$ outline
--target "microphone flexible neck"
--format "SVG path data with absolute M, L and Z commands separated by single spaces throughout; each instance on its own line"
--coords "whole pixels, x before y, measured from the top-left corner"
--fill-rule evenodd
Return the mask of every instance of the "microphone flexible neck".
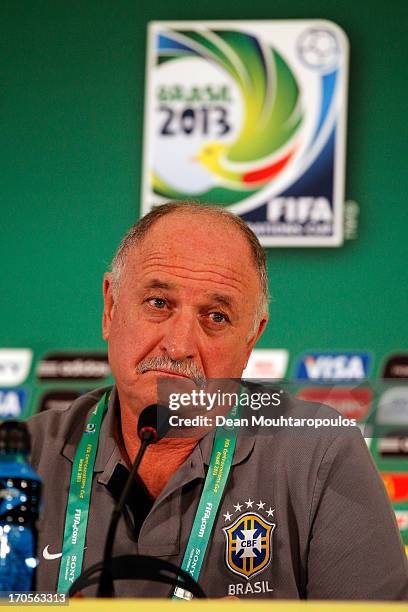
M 110 566 L 113 550 L 113 546 L 119 521 L 131 487 L 140 464 L 148 445 L 152 442 L 152 432 L 146 432 L 147 436 L 143 431 L 141 445 L 138 452 L 119 500 L 115 506 L 113 512 L 105 544 L 103 568 L 101 574 L 98 588 L 97 597 L 112 597 L 114 594 L 114 585 Z

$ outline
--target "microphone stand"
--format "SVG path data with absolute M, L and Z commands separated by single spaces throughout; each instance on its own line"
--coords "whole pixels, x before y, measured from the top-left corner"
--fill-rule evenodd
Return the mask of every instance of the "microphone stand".
M 142 442 L 130 472 L 126 483 L 119 500 L 115 506 L 113 512 L 105 544 L 103 566 L 98 587 L 97 597 L 103 597 L 108 598 L 114 596 L 114 586 L 111 568 L 111 563 L 113 548 L 117 527 L 129 492 L 140 464 L 148 445 L 156 441 L 157 437 L 157 433 L 153 428 L 145 427 L 141 433 L 141 438 Z
M 190 592 L 194 597 L 201 598 L 206 598 L 204 591 L 196 581 L 184 570 L 170 562 L 148 556 L 138 555 L 123 555 L 122 556 L 111 558 L 110 567 L 112 574 L 114 580 L 147 580 L 171 585 L 171 587 L 178 586 Z M 69 589 L 68 596 L 72 597 L 79 592 L 88 587 L 99 583 L 99 579 L 97 576 L 101 571 L 103 567 L 103 562 L 98 562 L 83 572 L 75 581 Z
M 124 580 L 143 579 L 172 585 L 176 585 L 188 590 L 194 596 L 200 598 L 207 597 L 199 584 L 191 577 L 189 573 L 169 562 L 149 556 L 133 555 L 126 555 L 113 558 L 112 553 L 117 528 L 129 491 L 148 445 L 158 442 L 169 431 L 169 408 L 159 404 L 152 404 L 144 409 L 139 416 L 138 423 L 138 436 L 142 442 L 119 500 L 113 511 L 105 544 L 103 561 L 95 564 L 83 572 L 72 585 L 69 591 L 69 597 L 89 586 L 98 583 L 97 597 L 114 597 L 114 580 Z M 100 573 L 100 580 L 95 576 Z

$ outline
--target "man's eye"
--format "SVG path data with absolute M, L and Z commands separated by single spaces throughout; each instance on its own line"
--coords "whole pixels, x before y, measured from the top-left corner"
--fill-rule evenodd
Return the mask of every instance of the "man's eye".
M 165 308 L 166 304 L 166 300 L 165 300 L 161 298 L 151 298 L 147 300 L 147 303 L 151 306 L 158 309 L 162 309 Z
M 226 322 L 229 320 L 227 316 L 224 314 L 220 312 L 211 312 L 209 316 L 212 322 L 217 323 L 221 323 Z

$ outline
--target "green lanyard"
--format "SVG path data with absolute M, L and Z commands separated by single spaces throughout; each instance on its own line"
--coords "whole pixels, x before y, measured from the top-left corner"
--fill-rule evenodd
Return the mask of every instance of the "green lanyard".
M 102 421 L 108 407 L 109 391 L 101 399 L 89 417 L 75 455 L 71 478 L 65 523 L 63 547 L 57 589 L 59 593 L 67 593 L 74 581 L 81 575 L 91 493 L 93 472 Z M 235 430 L 218 427 L 216 431 L 208 472 L 181 567 L 197 581 L 208 545 L 210 536 L 226 484 L 231 466 L 236 442 Z M 173 599 L 191 599 L 192 595 L 178 586 L 174 591 Z M 238 408 L 234 407 L 227 416 L 234 417 Z
M 103 418 L 108 406 L 109 392 L 106 392 L 88 418 L 85 428 L 75 455 L 71 478 L 65 523 L 63 547 L 57 589 L 59 593 L 67 593 L 75 580 L 80 576 L 82 566 L 91 493 L 93 471 L 99 439 L 100 430 Z
M 195 517 L 182 563 L 181 568 L 191 575 L 197 582 L 208 545 L 212 530 L 227 481 L 233 458 L 236 441 L 236 435 L 233 429 L 228 430 L 224 428 L 218 427 L 215 434 L 211 458 L 203 490 Z M 175 587 L 172 599 L 184 599 L 188 600 L 192 599 L 192 594 L 181 587 Z M 228 418 L 236 416 L 237 406 L 228 413 Z

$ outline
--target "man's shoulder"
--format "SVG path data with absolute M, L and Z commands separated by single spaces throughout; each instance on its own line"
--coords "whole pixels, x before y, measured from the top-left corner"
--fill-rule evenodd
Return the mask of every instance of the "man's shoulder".
M 32 456 L 32 462 L 35 464 L 45 443 L 50 444 L 63 446 L 64 442 L 78 431 L 82 431 L 84 422 L 88 413 L 91 409 L 100 399 L 106 391 L 110 391 L 111 387 L 103 387 L 91 391 L 81 396 L 72 402 L 68 407 L 60 408 L 53 408 L 37 414 L 29 418 L 26 422 L 31 436 Z
M 258 449 L 263 452 L 272 453 L 278 452 L 295 462 L 299 462 L 305 466 L 310 461 L 317 468 L 329 448 L 333 446 L 341 453 L 355 445 L 364 447 L 367 451 L 363 435 L 355 420 L 345 418 L 341 413 L 329 406 L 321 403 L 301 400 L 292 394 L 285 391 L 280 394 L 280 405 L 261 408 L 255 412 L 248 410 L 253 415 L 252 424 L 258 425 L 255 432 Z
M 325 418 L 332 418 L 340 415 L 340 413 L 333 408 L 323 403 L 300 399 L 291 393 L 284 393 L 282 396 L 283 402 L 283 406 L 288 415 L 300 418 L 302 417 L 306 418 L 310 417 L 314 418 L 318 414 Z
M 327 404 L 300 399 L 291 392 L 285 390 L 283 383 L 281 387 L 276 385 L 272 386 L 252 382 L 245 385 L 249 391 L 250 398 L 254 395 L 268 395 L 272 398 L 277 396 L 279 401 L 270 403 L 258 404 L 256 412 L 262 414 L 264 418 L 281 419 L 282 423 L 296 428 L 303 427 L 316 428 L 325 427 L 334 428 L 338 434 L 339 428 L 345 430 L 353 425 L 351 419 L 344 418 L 342 414 Z M 253 402 L 249 399 L 249 407 L 253 409 Z M 354 427 L 353 430 L 359 429 Z
M 39 431 L 53 427 L 57 427 L 61 430 L 69 427 L 72 422 L 76 422 L 81 415 L 85 417 L 90 408 L 98 402 L 105 392 L 110 390 L 113 387 L 105 387 L 96 389 L 82 395 L 76 399 L 69 405 L 62 408 L 52 408 L 37 414 L 29 418 L 26 422 L 31 433 L 35 435 Z

